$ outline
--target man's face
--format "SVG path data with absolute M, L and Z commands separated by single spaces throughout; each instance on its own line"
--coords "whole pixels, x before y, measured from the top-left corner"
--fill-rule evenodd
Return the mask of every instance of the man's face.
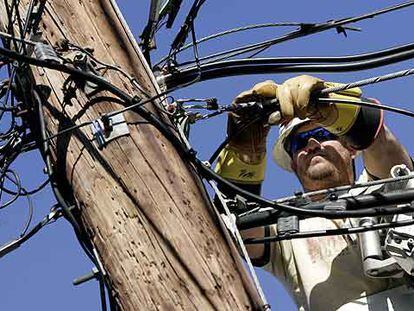
M 293 153 L 292 158 L 292 166 L 301 183 L 304 188 L 309 191 L 349 184 L 353 182 L 353 171 L 352 162 L 355 152 L 348 148 L 340 141 L 332 137 L 321 137 L 320 136 L 306 138 L 305 144 Z M 292 138 L 296 134 L 302 134 L 305 138 L 307 133 L 319 127 L 313 124 L 306 124 L 301 126 L 293 133 Z

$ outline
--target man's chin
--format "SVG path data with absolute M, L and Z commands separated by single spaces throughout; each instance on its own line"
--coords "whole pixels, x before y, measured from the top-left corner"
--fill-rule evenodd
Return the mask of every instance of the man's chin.
M 332 167 L 330 163 L 319 162 L 309 167 L 307 171 L 308 178 L 312 180 L 324 180 L 329 179 L 329 178 L 334 176 L 335 171 L 333 167 Z

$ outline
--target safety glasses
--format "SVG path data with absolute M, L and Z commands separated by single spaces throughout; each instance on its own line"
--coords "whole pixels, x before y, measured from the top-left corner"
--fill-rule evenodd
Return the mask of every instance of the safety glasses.
M 331 133 L 324 128 L 319 127 L 314 129 L 304 132 L 292 134 L 287 142 L 286 149 L 291 156 L 297 152 L 297 151 L 302 149 L 307 146 L 307 144 L 310 138 L 313 138 L 320 142 L 331 140 L 336 140 L 337 136 Z

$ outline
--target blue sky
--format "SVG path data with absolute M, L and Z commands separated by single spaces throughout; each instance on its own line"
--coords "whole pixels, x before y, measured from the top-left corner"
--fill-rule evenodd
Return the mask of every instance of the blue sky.
M 74 288 L 72 284 L 73 279 L 88 272 L 92 266 L 80 249 L 68 224 L 62 219 L 43 230 L 28 242 L 12 253 L 0 259 L 0 310 L 100 310 L 98 285 L 95 280 Z M 333 19 L 353 16 L 395 4 L 395 1 L 360 1 L 356 0 L 332 1 L 321 0 L 307 1 L 292 0 L 288 1 L 263 0 L 249 1 L 232 0 L 220 1 L 207 0 L 199 14 L 196 24 L 197 37 L 201 37 L 227 29 L 251 24 L 274 22 L 321 22 Z M 414 7 L 357 23 L 352 26 L 362 27 L 363 32 L 348 32 L 347 38 L 332 30 L 275 46 L 261 56 L 338 56 L 369 52 L 408 43 L 413 40 L 412 27 L 408 26 L 414 17 Z M 202 97 L 217 97 L 220 103 L 229 104 L 235 95 L 260 81 L 271 79 L 280 82 L 295 75 L 291 74 L 273 74 L 231 77 L 203 82 L 178 91 L 172 95 L 177 98 Z M 365 96 L 378 98 L 385 104 L 412 109 L 412 94 L 413 78 L 409 77 L 363 88 Z M 191 140 L 201 159 L 206 159 L 225 136 L 225 116 L 199 123 L 191 131 Z M 253 30 L 242 34 L 238 34 L 200 46 L 199 50 L 202 55 L 280 35 L 291 28 Z M 263 191 L 267 198 L 279 198 L 301 188 L 294 176 L 277 168 L 269 157 L 268 169 Z M 4 243 L 17 236 L 27 214 L 26 201 L 20 199 L 15 205 L 0 211 L 0 243 Z M 42 171 L 44 166 L 36 151 L 18 158 L 14 167 L 20 174 L 23 183 L 28 189 L 33 188 L 46 178 Z M 120 0 L 118 3 L 136 38 L 141 32 L 148 15 L 149 1 Z M 357 72 L 326 74 L 313 74 L 326 80 L 342 82 L 348 82 L 413 67 L 413 60 L 376 69 Z M 274 278 L 259 271 L 264 290 L 274 310 L 296 310 L 286 293 Z M 387 124 L 412 154 L 414 150 L 413 124 L 409 118 L 387 113 L 385 119 Z M 161 31 L 157 39 L 158 49 L 151 56 L 155 61 L 168 52 L 169 45 L 185 15 L 191 2 L 183 1 L 183 9 L 178 16 L 174 29 Z M 35 223 L 45 215 L 55 201 L 49 188 L 34 197 L 35 209 Z M 269 149 L 277 136 L 277 130 L 272 130 L 269 139 Z

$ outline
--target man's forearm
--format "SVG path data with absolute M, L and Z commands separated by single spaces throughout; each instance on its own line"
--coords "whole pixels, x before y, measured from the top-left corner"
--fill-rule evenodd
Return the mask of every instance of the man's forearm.
M 397 139 L 385 125 L 384 125 L 378 134 L 371 146 L 364 150 L 363 153 L 364 163 L 366 168 L 370 174 L 379 178 L 389 178 L 390 170 L 394 165 L 405 164 L 411 171 L 413 168 L 412 162 L 406 149 Z

